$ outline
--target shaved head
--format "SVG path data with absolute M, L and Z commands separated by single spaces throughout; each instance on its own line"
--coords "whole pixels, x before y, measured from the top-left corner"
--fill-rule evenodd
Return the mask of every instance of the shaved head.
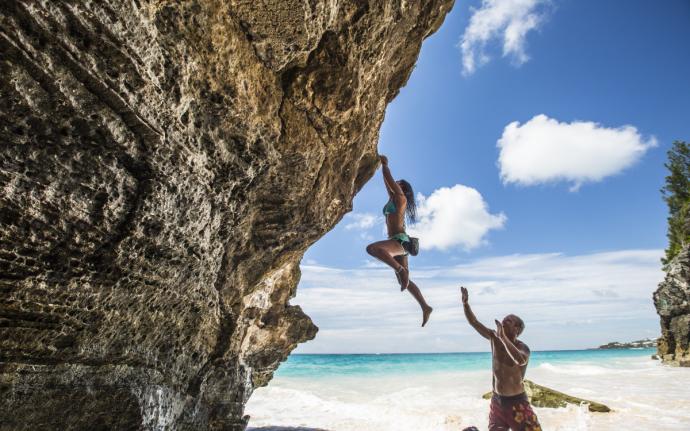
M 516 336 L 518 336 L 523 332 L 525 328 L 525 324 L 523 320 L 518 316 L 513 314 L 509 314 L 503 319 L 509 319 L 514 320 L 517 331 Z

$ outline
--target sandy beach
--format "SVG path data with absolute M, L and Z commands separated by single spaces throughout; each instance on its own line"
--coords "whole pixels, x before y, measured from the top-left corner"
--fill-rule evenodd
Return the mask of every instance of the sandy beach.
M 287 372 L 277 376 L 267 387 L 256 390 L 245 410 L 251 416 L 250 429 L 257 431 L 301 431 L 323 429 L 331 431 L 378 430 L 443 431 L 460 429 L 471 424 L 486 430 L 488 423 L 488 402 L 480 396 L 490 388 L 491 376 L 488 370 L 453 370 L 414 372 L 393 372 L 377 375 L 376 371 L 346 375 L 321 375 L 316 369 L 312 376 L 289 376 Z M 586 352 L 578 360 L 537 361 L 528 372 L 528 378 L 543 385 L 580 397 L 604 403 L 613 409 L 613 413 L 591 413 L 582 405 L 556 409 L 536 408 L 544 430 L 607 431 L 629 429 L 668 430 L 690 430 L 690 390 L 690 370 L 664 366 L 650 358 L 647 350 L 631 355 L 587 358 Z

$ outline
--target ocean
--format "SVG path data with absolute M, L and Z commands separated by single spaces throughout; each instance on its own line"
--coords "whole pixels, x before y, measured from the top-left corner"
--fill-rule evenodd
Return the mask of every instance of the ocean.
M 268 386 L 256 389 L 244 411 L 251 416 L 250 428 L 282 427 L 336 431 L 406 431 L 432 431 L 459 430 L 471 425 L 487 430 L 489 401 L 481 399 L 482 394 L 491 390 L 491 353 L 447 353 L 443 354 L 339 354 L 323 355 L 295 354 L 283 363 Z M 614 430 L 677 430 L 690 431 L 690 369 L 672 368 L 651 359 L 654 349 L 546 351 L 532 353 L 526 377 L 534 382 L 568 394 L 603 403 L 614 410 L 610 413 L 590 413 L 583 405 L 556 409 L 536 408 L 543 430 L 605 431 Z

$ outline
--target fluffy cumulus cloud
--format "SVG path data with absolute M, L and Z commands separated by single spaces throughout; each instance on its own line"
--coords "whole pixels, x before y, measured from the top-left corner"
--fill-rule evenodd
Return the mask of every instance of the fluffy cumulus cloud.
M 544 20 L 542 7 L 548 0 L 483 0 L 481 5 L 478 9 L 474 9 L 468 25 L 461 39 L 460 46 L 463 58 L 463 73 L 472 74 L 478 67 L 489 61 L 489 56 L 486 52 L 486 45 L 493 40 L 502 40 L 503 57 L 509 57 L 518 65 L 528 61 L 525 46 L 528 32 L 536 29 Z
M 380 221 L 380 217 L 370 213 L 352 213 L 346 215 L 348 222 L 345 226 L 345 230 L 367 230 L 373 227 Z
M 513 122 L 506 126 L 501 137 L 497 143 L 500 153 L 498 163 L 503 182 L 524 185 L 534 185 L 552 182 L 565 181 L 572 183 L 571 190 L 577 190 L 583 183 L 600 181 L 604 178 L 618 173 L 632 165 L 641 158 L 644 153 L 657 144 L 655 137 L 643 138 L 635 127 L 627 125 L 617 128 L 608 128 L 593 122 L 576 121 L 571 123 L 561 122 L 542 114 L 536 116 L 522 125 L 518 122 Z
M 491 214 L 486 203 L 480 193 L 475 189 L 461 185 L 456 185 L 450 188 L 445 187 L 436 190 L 428 198 L 418 194 L 418 210 L 419 222 L 408 228 L 409 234 L 420 237 L 420 246 L 424 249 L 430 249 L 434 248 L 444 250 L 459 246 L 469 250 L 482 244 L 487 233 L 492 229 L 498 229 L 504 226 L 506 219 L 505 214 Z
M 302 278 L 293 303 L 301 306 L 321 329 L 315 340 L 301 345 L 298 351 L 308 353 L 486 351 L 490 347 L 466 322 L 460 304 L 459 285 L 465 285 L 470 291 L 470 302 L 477 317 L 487 325 L 509 313 L 515 313 L 524 319 L 527 327 L 523 337 L 533 350 L 591 348 L 615 340 L 632 340 L 659 335 L 658 319 L 651 298 L 653 292 L 663 277 L 659 259 L 663 254 L 663 250 L 622 250 L 618 251 L 570 256 L 559 253 L 521 254 L 484 258 L 457 264 L 429 267 L 411 267 L 411 276 L 434 309 L 430 322 L 425 328 L 420 328 L 421 314 L 419 307 L 409 293 L 401 291 L 390 268 L 368 267 L 350 269 L 332 268 L 315 265 L 302 265 Z

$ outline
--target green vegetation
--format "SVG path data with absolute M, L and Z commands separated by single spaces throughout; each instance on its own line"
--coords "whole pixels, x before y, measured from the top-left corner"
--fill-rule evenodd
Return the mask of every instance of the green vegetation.
M 683 141 L 675 141 L 672 148 L 668 152 L 668 161 L 665 165 L 670 174 L 665 178 L 666 184 L 661 190 L 663 197 L 669 208 L 668 231 L 669 246 L 666 250 L 666 256 L 662 259 L 662 263 L 667 264 L 680 252 L 682 248 L 690 243 L 690 145 Z

